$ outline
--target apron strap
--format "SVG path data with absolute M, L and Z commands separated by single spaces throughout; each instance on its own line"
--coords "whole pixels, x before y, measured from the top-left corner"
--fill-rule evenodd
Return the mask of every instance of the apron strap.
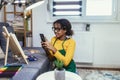
M 67 39 L 68 38 L 65 38 L 62 44 L 62 48 L 64 49 L 64 44 Z M 54 46 L 57 40 L 57 37 L 53 44 L 53 46 Z

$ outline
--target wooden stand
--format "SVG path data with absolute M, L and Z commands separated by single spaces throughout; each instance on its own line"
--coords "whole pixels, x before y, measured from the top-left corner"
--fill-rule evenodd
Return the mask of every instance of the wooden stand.
M 3 30 L 4 30 L 3 34 L 5 37 L 7 41 L 6 48 L 5 58 L 4 65 L 8 64 L 7 63 L 8 52 L 9 46 L 10 48 L 13 53 L 14 54 L 20 56 L 22 56 L 24 60 L 26 63 L 27 65 L 28 63 L 28 62 L 26 58 L 26 56 L 23 51 L 15 35 L 16 34 L 11 33 L 10 34 L 5 26 L 3 26 Z

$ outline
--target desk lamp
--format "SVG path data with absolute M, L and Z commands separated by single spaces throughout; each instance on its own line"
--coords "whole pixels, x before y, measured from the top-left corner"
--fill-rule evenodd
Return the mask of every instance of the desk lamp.
M 27 1 L 30 3 L 28 4 L 27 5 L 27 6 L 24 11 L 25 19 L 26 17 L 26 13 L 30 11 L 34 8 L 39 6 L 44 3 L 44 0 L 26 0 Z M 28 1 L 32 1 L 30 2 Z
M 43 0 L 0 0 L 0 10 L 1 10 L 3 6 L 9 4 L 14 4 L 12 5 L 17 4 L 19 5 L 20 8 L 23 4 L 24 5 L 26 6 L 26 8 L 25 10 L 29 10 L 34 8 L 40 5 L 45 1 Z

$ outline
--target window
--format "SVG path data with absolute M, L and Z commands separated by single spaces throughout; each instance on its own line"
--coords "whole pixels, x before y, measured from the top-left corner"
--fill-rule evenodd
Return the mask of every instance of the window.
M 86 16 L 111 16 L 112 14 L 112 0 L 86 0 Z
M 53 0 L 53 16 L 82 16 L 82 1 L 80 0 Z
M 99 20 L 103 21 L 104 18 L 104 21 L 107 20 L 111 21 L 116 20 L 117 12 L 117 0 L 49 0 L 49 1 L 51 4 L 51 10 L 50 8 L 51 13 L 50 13 L 52 18 L 62 18 L 62 17 L 71 19 L 77 21 L 75 20 L 79 21 L 84 20 L 84 21 L 91 20 Z

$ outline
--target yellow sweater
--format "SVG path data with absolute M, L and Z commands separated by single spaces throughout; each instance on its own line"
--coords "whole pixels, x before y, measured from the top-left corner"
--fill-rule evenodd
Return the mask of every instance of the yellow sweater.
M 65 66 L 69 65 L 70 61 L 73 59 L 75 48 L 76 43 L 75 42 L 72 38 L 68 39 L 64 42 L 65 41 L 63 40 L 59 40 L 58 38 L 54 46 L 57 50 L 57 51 L 54 55 L 51 51 L 51 55 L 60 60 L 63 61 L 64 65 Z M 60 53 L 60 52 L 58 51 L 63 49 L 64 46 L 64 50 L 66 51 L 66 55 L 65 56 Z M 51 42 L 53 45 L 56 39 L 56 37 L 53 37 L 51 40 Z M 62 44 L 64 41 L 63 47 L 62 48 Z

